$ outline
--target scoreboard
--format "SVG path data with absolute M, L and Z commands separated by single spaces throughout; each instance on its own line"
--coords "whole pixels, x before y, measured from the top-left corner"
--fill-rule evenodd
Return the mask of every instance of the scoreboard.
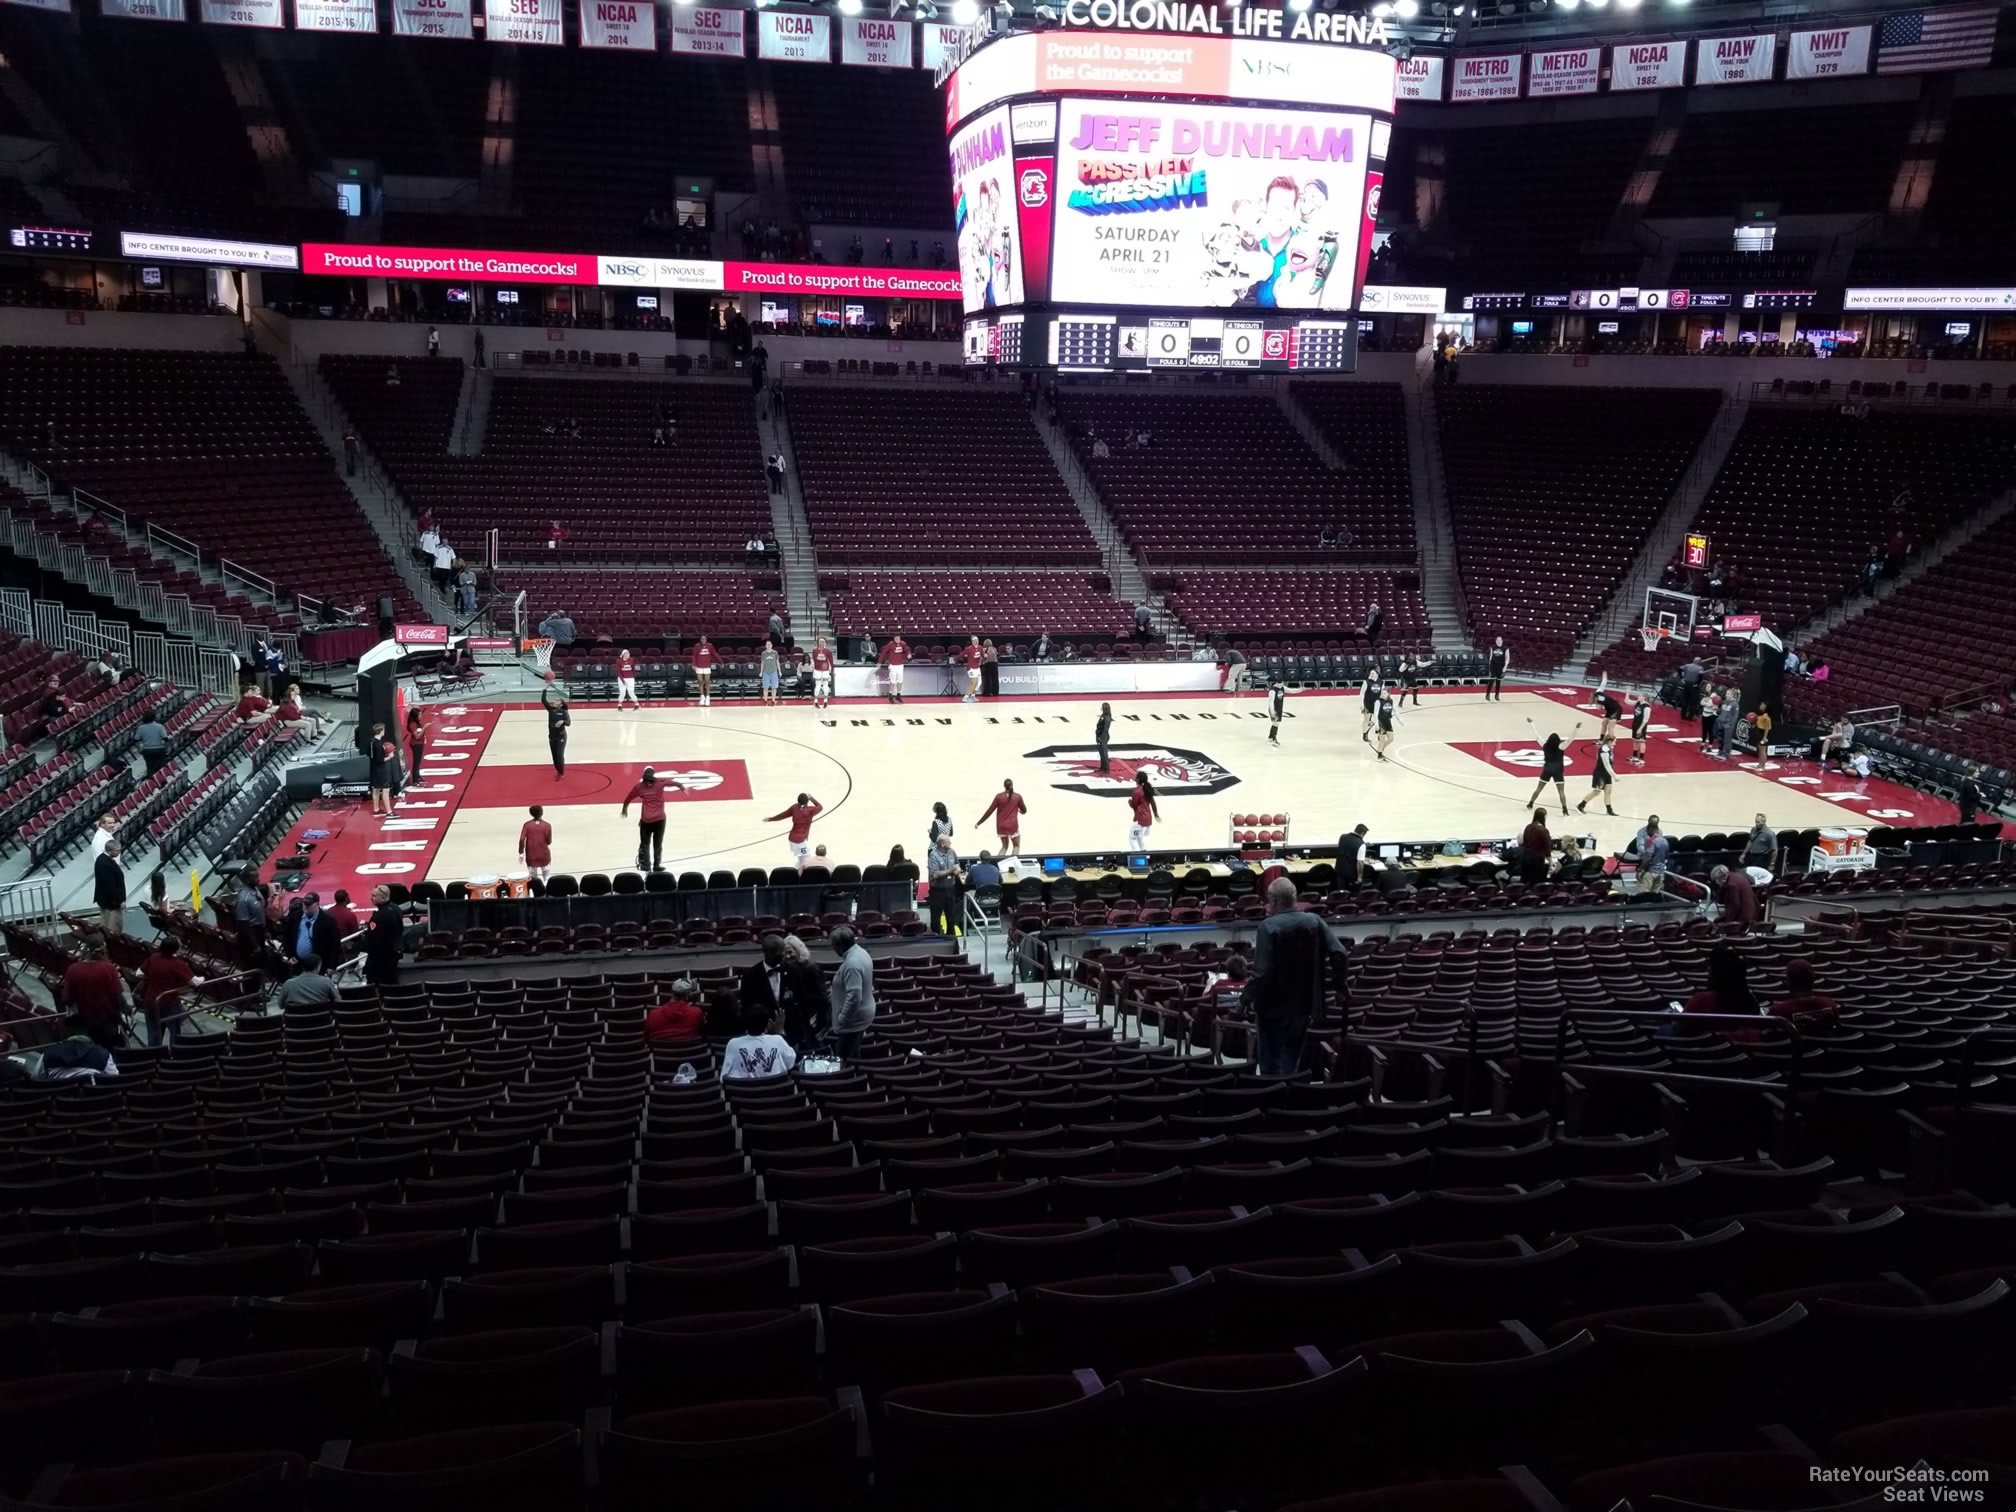
M 1047 347 L 1049 365 L 1064 370 L 1101 371 L 1229 369 L 1259 371 L 1350 371 L 1355 367 L 1357 346 L 1356 321 L 1348 319 L 1324 319 L 1258 311 L 1234 317 L 1069 312 L 1050 314 Z

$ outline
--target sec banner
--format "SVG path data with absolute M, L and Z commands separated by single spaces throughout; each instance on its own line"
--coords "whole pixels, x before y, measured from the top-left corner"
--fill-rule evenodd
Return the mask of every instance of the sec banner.
M 1524 55 L 1519 53 L 1490 55 L 1467 54 L 1456 56 L 1450 100 L 1461 102 L 1513 99 L 1520 97 Z
M 1775 32 L 1751 35 L 1705 38 L 1697 41 L 1695 53 L 1695 82 L 1699 85 L 1710 85 L 1769 81 L 1773 78 L 1776 37 Z
M 696 6 L 675 8 L 672 12 L 671 49 L 674 53 L 705 56 L 742 58 L 745 54 L 744 10 Z
M 1441 101 L 1443 94 L 1447 59 L 1438 55 L 1416 55 L 1399 61 L 1396 73 L 1396 98 L 1403 100 Z
M 395 35 L 449 39 L 471 39 L 473 35 L 471 0 L 391 0 Z
M 355 33 L 375 33 L 378 28 L 375 0 L 295 0 L 295 25 L 298 30 L 309 31 Z
M 914 67 L 915 26 L 907 21 L 861 17 L 843 17 L 840 22 L 841 46 L 840 60 L 842 65 L 905 68 Z
M 1552 97 L 1591 94 L 1597 92 L 1601 63 L 1601 48 L 1591 45 L 1574 48 L 1535 52 L 1528 57 L 1528 97 Z
M 490 42 L 551 46 L 564 45 L 561 0 L 486 0 L 486 34 Z
M 1611 92 L 1634 91 L 1679 87 L 1684 85 L 1687 44 L 1684 40 L 1673 39 L 1665 41 L 1618 45 L 1611 49 Z
M 1786 77 L 1790 79 L 1857 76 L 1868 73 L 1873 26 L 1863 25 L 1819 30 L 1793 31 L 1789 38 Z
M 768 60 L 827 63 L 831 57 L 831 18 L 823 15 L 784 14 L 766 10 L 756 13 L 759 58 Z
M 1368 115 L 1138 101 L 1066 99 L 1060 109 L 1052 294 L 1060 302 L 1133 306 L 1348 310 L 1352 304 L 1370 132 Z
M 581 43 L 582 47 L 656 52 L 655 29 L 656 9 L 651 0 L 580 0 Z

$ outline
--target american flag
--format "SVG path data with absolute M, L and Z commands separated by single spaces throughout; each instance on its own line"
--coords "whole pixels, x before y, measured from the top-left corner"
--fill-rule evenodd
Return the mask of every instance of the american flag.
M 1900 13 L 1884 18 L 1879 33 L 1878 73 L 1904 73 L 1985 66 L 1990 62 L 1996 34 L 1997 7 L 1989 5 Z

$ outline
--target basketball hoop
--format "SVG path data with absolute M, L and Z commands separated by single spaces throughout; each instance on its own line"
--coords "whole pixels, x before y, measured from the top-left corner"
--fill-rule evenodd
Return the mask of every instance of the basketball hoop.
M 1639 631 L 1643 650 L 1650 652 L 1658 650 L 1661 642 L 1668 632 L 1658 626 L 1640 626 Z
M 551 637 L 528 637 L 522 643 L 523 650 L 531 653 L 534 659 L 536 670 L 542 674 L 550 672 L 555 643 Z

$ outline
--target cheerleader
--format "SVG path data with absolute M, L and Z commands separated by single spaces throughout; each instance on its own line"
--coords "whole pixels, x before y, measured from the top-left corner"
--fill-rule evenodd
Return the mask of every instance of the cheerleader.
M 1591 790 L 1577 806 L 1577 814 L 1586 812 L 1586 804 L 1600 792 L 1603 798 L 1606 813 L 1614 817 L 1616 812 L 1611 802 L 1615 779 L 1614 768 L 1614 743 L 1608 738 L 1600 736 L 1595 743 L 1595 761 L 1591 779 Z
M 1377 759 L 1382 762 L 1388 759 L 1386 753 L 1391 744 L 1395 730 L 1395 701 L 1390 693 L 1383 691 L 1375 712 L 1377 727 L 1375 745 Z
M 1649 728 L 1652 711 L 1651 699 L 1641 696 L 1632 708 L 1630 731 L 1631 751 L 1629 759 L 1632 765 L 1640 767 L 1644 765 L 1645 750 L 1649 743 Z
M 1557 732 L 1550 732 L 1542 743 L 1542 772 L 1531 797 L 1526 802 L 1525 806 L 1532 809 L 1536 806 L 1547 784 L 1551 781 L 1555 786 L 1563 814 L 1567 814 L 1568 806 L 1565 791 L 1565 757 L 1563 737 Z M 1569 739 L 1581 727 L 1578 721 L 1571 729 Z M 1531 717 L 1525 721 L 1538 730 Z
M 1382 678 L 1376 662 L 1369 668 L 1361 694 L 1362 725 L 1361 730 L 1361 739 L 1369 743 L 1382 696 Z

